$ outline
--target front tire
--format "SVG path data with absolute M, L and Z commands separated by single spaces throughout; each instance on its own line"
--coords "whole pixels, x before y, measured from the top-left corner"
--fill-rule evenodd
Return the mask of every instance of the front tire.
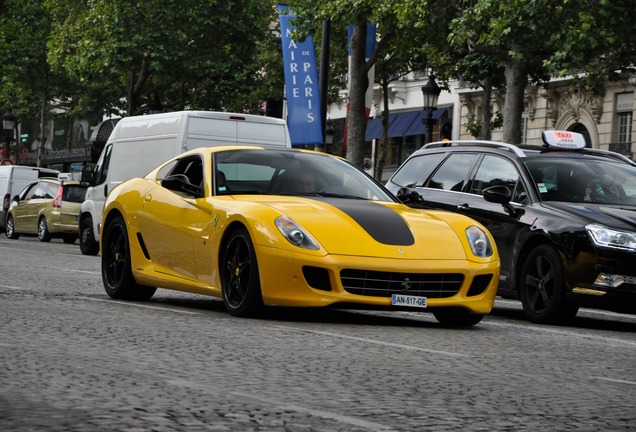
M 220 263 L 221 280 L 223 301 L 226 309 L 233 316 L 245 317 L 256 316 L 264 309 L 261 291 L 258 266 L 253 244 L 247 231 L 243 228 L 239 228 L 231 234 L 229 239 L 225 246 Z
M 15 231 L 15 226 L 13 218 L 11 215 L 9 215 L 6 222 L 5 231 L 7 238 L 15 240 L 16 239 L 18 239 L 20 235 Z
M 147 300 L 151 298 L 155 292 L 156 288 L 138 284 L 135 280 L 131 268 L 131 263 L 130 248 L 126 225 L 122 217 L 118 215 L 109 223 L 104 232 L 103 247 L 101 263 L 103 283 L 107 294 L 113 299 L 132 300 Z
M 432 312 L 440 324 L 446 327 L 467 327 L 475 325 L 482 321 L 485 315 L 483 314 L 473 314 L 464 309 L 452 308 L 441 308 Z
M 39 241 L 44 242 L 50 242 L 51 239 L 51 235 L 48 229 L 47 223 L 45 217 L 41 217 L 38 221 L 38 237 Z
M 80 228 L 80 235 L 79 239 L 80 247 L 82 254 L 87 255 L 97 255 L 99 251 L 99 244 L 95 240 L 93 229 L 92 218 L 85 218 L 82 222 Z
M 563 266 L 558 251 L 549 245 L 539 245 L 529 253 L 522 269 L 520 281 L 519 293 L 526 316 L 535 323 L 548 324 L 557 324 L 569 321 L 577 314 L 578 307 L 567 300 Z

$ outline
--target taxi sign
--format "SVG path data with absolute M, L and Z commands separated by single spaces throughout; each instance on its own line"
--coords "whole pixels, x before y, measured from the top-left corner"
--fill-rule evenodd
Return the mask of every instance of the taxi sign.
M 543 140 L 546 146 L 550 148 L 561 149 L 579 150 L 586 147 L 585 137 L 579 133 L 568 131 L 550 130 L 548 131 L 543 131 Z

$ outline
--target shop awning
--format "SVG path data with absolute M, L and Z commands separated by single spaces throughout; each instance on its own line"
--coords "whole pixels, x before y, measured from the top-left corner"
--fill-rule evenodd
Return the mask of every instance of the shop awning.
M 422 120 L 426 118 L 429 113 L 422 111 L 412 111 L 410 112 L 398 113 L 390 114 L 389 119 L 389 125 L 388 136 L 391 138 L 416 135 L 421 135 L 425 134 L 426 128 Z M 375 139 L 379 139 L 382 135 L 382 116 L 370 118 L 368 121 L 365 133 L 365 140 L 368 141 Z M 437 120 L 446 112 L 446 108 L 439 108 L 433 112 L 433 118 Z
M 368 118 L 365 134 L 365 141 L 369 141 L 375 139 L 381 138 L 383 132 L 382 127 L 382 118 L 380 115 L 379 117 Z M 388 121 L 390 130 L 392 123 L 398 114 L 390 114 Z
M 422 111 L 417 111 L 418 115 L 404 132 L 403 136 L 422 135 L 426 132 L 425 122 L 428 116 L 428 112 Z M 437 120 L 446 112 L 447 108 L 437 108 L 433 113 L 433 119 Z
M 405 136 L 405 132 L 416 118 L 418 117 L 419 113 L 418 111 L 411 111 L 413 112 L 400 113 L 396 114 L 394 121 L 390 125 L 388 135 L 390 138 L 397 137 Z

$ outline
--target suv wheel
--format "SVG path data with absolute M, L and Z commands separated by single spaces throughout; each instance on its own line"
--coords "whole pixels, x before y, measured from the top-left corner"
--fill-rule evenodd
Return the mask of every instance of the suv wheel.
M 569 302 L 567 298 L 561 259 L 558 251 L 551 246 L 543 244 L 536 247 L 529 253 L 523 265 L 520 281 L 519 292 L 525 313 L 530 320 L 537 323 L 555 324 L 570 321 L 576 314 L 579 307 Z
M 80 235 L 79 239 L 80 247 L 82 254 L 87 255 L 97 255 L 99 251 L 99 244 L 95 241 L 95 237 L 93 231 L 92 218 L 89 217 L 82 220 L 80 228 Z

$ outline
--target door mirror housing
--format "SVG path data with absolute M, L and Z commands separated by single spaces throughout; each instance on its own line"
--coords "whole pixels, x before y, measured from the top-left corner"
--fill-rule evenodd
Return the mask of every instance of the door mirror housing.
M 402 203 L 410 206 L 415 204 L 415 205 L 423 203 L 424 201 L 420 194 L 416 190 L 405 187 L 401 187 L 397 192 L 396 196 Z
M 167 189 L 178 192 L 181 192 L 195 197 L 199 197 L 201 190 L 199 186 L 191 184 L 187 176 L 183 174 L 174 174 L 165 178 L 161 181 L 161 185 Z
M 487 188 L 482 191 L 482 195 L 486 201 L 494 203 L 501 204 L 506 212 L 511 216 L 516 218 L 517 217 L 524 213 L 524 210 L 513 207 L 510 203 L 512 196 L 510 189 L 506 186 L 500 185 L 492 186 Z

